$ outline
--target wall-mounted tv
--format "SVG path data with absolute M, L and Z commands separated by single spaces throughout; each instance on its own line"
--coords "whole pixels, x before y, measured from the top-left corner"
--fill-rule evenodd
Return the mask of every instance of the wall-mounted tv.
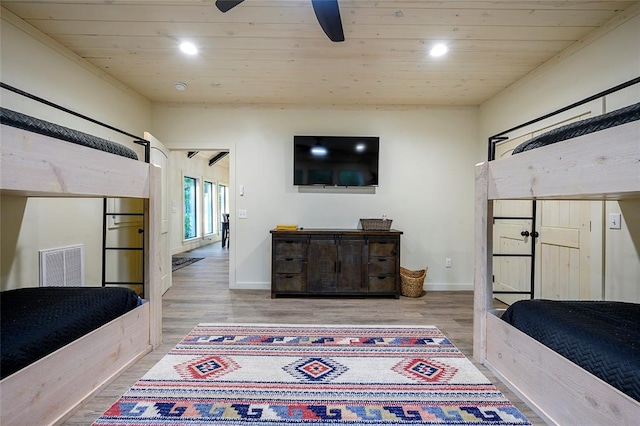
M 367 136 L 294 136 L 294 185 L 351 186 L 378 186 L 379 151 L 379 137 Z

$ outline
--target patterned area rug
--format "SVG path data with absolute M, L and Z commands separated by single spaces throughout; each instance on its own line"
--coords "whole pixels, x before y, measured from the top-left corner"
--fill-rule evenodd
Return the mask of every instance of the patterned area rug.
M 367 327 L 272 325 L 274 326 L 200 324 L 96 421 L 95 425 L 279 425 L 302 424 L 377 425 L 437 424 L 452 423 L 458 425 L 530 425 L 528 421 L 436 327 Z
M 187 266 L 200 260 L 205 259 L 201 257 L 179 257 L 175 256 L 173 257 L 172 258 L 172 272 Z

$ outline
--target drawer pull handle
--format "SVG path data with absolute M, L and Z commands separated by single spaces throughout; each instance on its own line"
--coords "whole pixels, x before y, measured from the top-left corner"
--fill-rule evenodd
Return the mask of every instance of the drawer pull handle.
M 285 261 L 292 261 L 295 259 L 291 258 L 285 258 Z
M 389 259 L 383 258 L 382 259 L 378 259 L 379 262 L 385 262 Z
M 379 276 L 376 278 L 380 279 L 384 279 L 387 277 L 383 276 Z

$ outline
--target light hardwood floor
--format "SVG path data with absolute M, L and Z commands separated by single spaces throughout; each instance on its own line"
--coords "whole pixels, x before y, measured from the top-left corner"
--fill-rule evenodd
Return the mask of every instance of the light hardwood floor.
M 229 290 L 228 285 L 228 251 L 218 242 L 181 255 L 196 257 L 204 257 L 204 259 L 174 272 L 172 286 L 163 297 L 163 345 L 143 358 L 89 401 L 63 424 L 68 425 L 89 425 L 106 410 L 194 327 L 201 322 L 222 323 L 280 323 L 319 324 L 436 325 L 468 358 L 472 359 L 472 342 L 473 292 L 429 292 L 421 298 L 382 299 L 378 298 L 287 298 L 271 299 L 269 291 L 249 290 Z M 534 425 L 545 425 L 536 415 L 484 367 L 474 362 L 479 369 L 527 416 Z

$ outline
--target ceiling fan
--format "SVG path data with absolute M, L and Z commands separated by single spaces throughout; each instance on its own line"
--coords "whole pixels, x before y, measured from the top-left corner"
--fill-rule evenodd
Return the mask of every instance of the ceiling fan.
M 334 42 L 341 42 L 345 40 L 341 19 L 338 3 L 338 0 L 311 0 L 315 14 L 321 27 L 330 40 Z M 236 6 L 243 2 L 245 0 L 216 0 L 215 5 L 221 12 L 225 13 Z

